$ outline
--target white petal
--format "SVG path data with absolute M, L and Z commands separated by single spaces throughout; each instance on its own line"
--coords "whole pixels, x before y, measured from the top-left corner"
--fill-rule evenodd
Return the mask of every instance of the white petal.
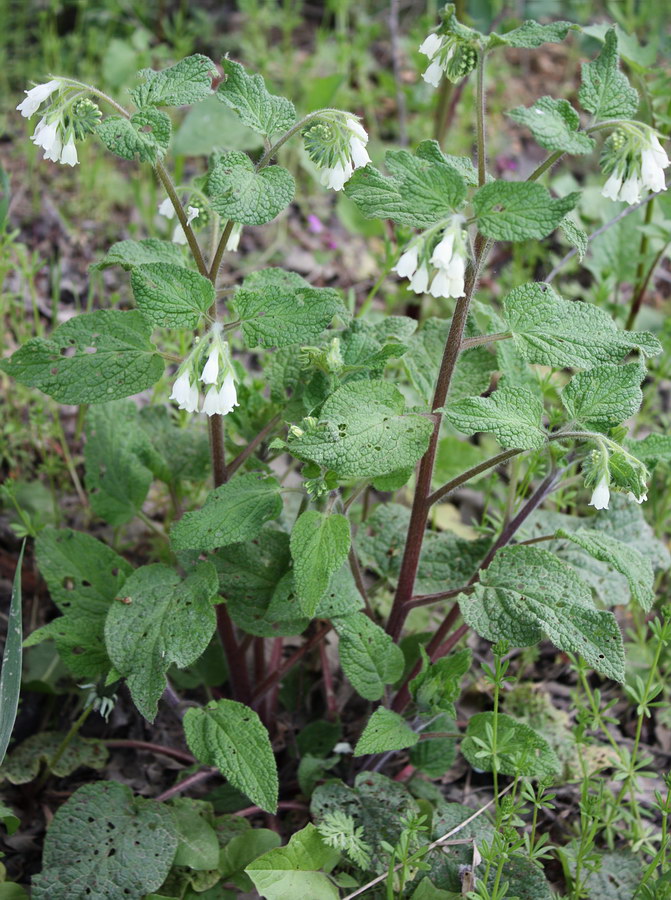
M 364 166 L 370 161 L 370 157 L 366 149 L 365 143 L 355 136 L 350 141 L 350 149 L 352 161 L 355 168 L 357 167 Z
M 443 41 L 439 35 L 435 33 L 430 33 L 419 47 L 419 52 L 431 59 L 441 48 Z
M 219 392 L 219 402 L 221 414 L 225 415 L 232 411 L 234 407 L 239 405 L 237 399 L 237 393 L 235 385 L 235 379 L 230 371 L 226 376 Z
M 662 145 L 655 134 L 651 134 L 651 149 L 655 157 L 658 164 L 661 168 L 669 167 L 670 161 Z
M 195 385 L 191 386 L 189 372 L 185 370 L 176 380 L 174 384 L 170 399 L 176 401 L 180 409 L 184 409 L 190 412 L 196 412 L 198 405 L 198 390 Z
M 205 397 L 201 411 L 209 416 L 219 413 L 219 393 L 216 387 L 212 386 L 208 391 Z
M 631 205 L 638 203 L 641 197 L 641 182 L 636 176 L 632 176 L 624 182 L 619 193 L 619 199 Z
M 443 269 L 438 269 L 438 270 L 432 281 L 430 291 L 431 296 L 438 298 L 443 297 L 447 298 L 451 296 L 450 291 L 450 275 Z
M 182 408 L 189 412 L 198 412 L 199 394 L 197 385 L 194 383 L 190 388 L 188 398 L 186 404 Z
M 50 151 L 58 143 L 60 146 L 60 140 L 58 136 L 58 125 L 56 122 L 41 124 L 45 121 L 43 120 L 33 134 L 31 139 L 37 146 L 42 148 L 46 151 Z
M 76 146 L 73 138 L 70 138 L 68 142 L 63 146 L 60 157 L 60 163 L 74 166 L 78 164 L 78 158 Z
M 187 240 L 186 235 L 181 225 L 182 224 L 177 224 L 174 229 L 172 237 L 172 242 L 183 245 L 187 244 Z
M 187 224 L 191 224 L 194 219 L 198 217 L 200 212 L 199 208 L 191 206 L 187 206 Z
M 647 493 L 642 494 L 640 498 L 636 497 L 636 495 L 631 491 L 627 493 L 628 499 L 632 500 L 639 504 L 639 505 L 647 501 Z
M 359 121 L 350 116 L 347 121 L 347 126 L 349 130 L 353 132 L 356 137 L 365 145 L 368 141 L 369 137 L 366 131 Z
M 657 162 L 654 153 L 651 149 L 644 149 L 641 154 L 641 177 L 643 186 L 654 192 L 665 190 L 666 186 L 664 170 Z
M 416 245 L 403 252 L 396 265 L 392 270 L 396 272 L 401 277 L 411 278 L 414 274 L 417 268 L 418 260 L 418 246 Z
M 605 478 L 602 478 L 596 486 L 593 492 L 589 505 L 594 507 L 599 510 L 609 508 L 610 492 L 608 482 Z
M 423 80 L 435 87 L 439 86 L 443 73 L 443 69 L 439 62 L 434 60 L 429 66 L 422 76 Z
M 166 198 L 159 204 L 158 211 L 159 214 L 169 219 L 174 218 L 175 214 L 175 210 L 170 198 Z
M 351 163 L 347 162 L 347 163 L 338 162 L 330 171 L 330 175 L 327 186 L 335 191 L 339 191 L 343 189 L 345 183 L 348 181 L 352 174 L 353 170 Z
M 426 265 L 422 265 L 414 274 L 410 282 L 410 286 L 413 291 L 418 294 L 425 293 L 427 289 L 429 280 L 429 271 Z
M 437 267 L 441 267 L 445 268 L 449 266 L 452 260 L 455 237 L 454 233 L 451 231 L 444 235 L 440 242 L 436 246 L 433 251 L 431 258 L 431 262 Z
M 204 384 L 214 384 L 217 382 L 219 371 L 219 351 L 218 340 L 210 352 L 206 363 L 201 374 L 200 379 Z
M 60 80 L 54 80 L 39 85 L 25 92 L 27 97 L 15 108 L 25 117 L 29 118 L 36 112 L 39 107 L 60 85 Z
M 613 201 L 617 201 L 619 197 L 619 193 L 622 185 L 622 178 L 614 173 L 613 172 L 606 182 L 601 192 L 602 196 Z

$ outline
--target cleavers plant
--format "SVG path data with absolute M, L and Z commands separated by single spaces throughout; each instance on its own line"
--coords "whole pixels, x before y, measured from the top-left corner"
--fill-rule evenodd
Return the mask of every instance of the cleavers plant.
M 620 627 L 587 575 L 593 563 L 612 574 L 620 595 L 649 613 L 654 601 L 654 569 L 665 562 L 642 516 L 650 469 L 670 452 L 668 436 L 631 439 L 626 424 L 640 408 L 647 360 L 662 351 L 652 333 L 623 330 L 601 307 L 561 297 L 549 282 L 520 283 L 499 299 L 477 288 L 496 242 L 538 242 L 560 229 L 582 259 L 589 241 L 573 213 L 580 193 L 557 196 L 540 182 L 563 156 L 596 154 L 600 138 L 605 197 L 636 205 L 665 189 L 662 135 L 636 117 L 639 96 L 620 69 L 616 30 L 608 30 L 599 56 L 583 64 L 579 106 L 548 96 L 508 113 L 549 155 L 524 181 L 494 179 L 488 170 L 486 128 L 487 58 L 505 46 L 530 50 L 569 38 L 576 25 L 527 22 L 512 31 L 483 35 L 458 21 L 450 4 L 421 47 L 429 86 L 475 77 L 475 159 L 447 154 L 435 140 L 387 152 L 380 168 L 370 163 L 367 133 L 356 114 L 325 108 L 298 118 L 294 106 L 233 60 L 190 56 L 168 69 L 140 71 L 131 111 L 91 85 L 58 75 L 28 91 L 20 112 L 41 117 L 32 138 L 51 161 L 76 165 L 77 145 L 94 137 L 121 159 L 145 164 L 167 192 L 159 213 L 174 221 L 173 240 L 120 240 L 95 267 L 126 269 L 135 307 L 86 312 L 31 340 L 0 363 L 3 372 L 63 403 L 86 406 L 85 485 L 92 513 L 116 529 L 138 517 L 156 532 L 156 559 L 136 568 L 116 550 L 83 531 L 45 527 L 34 536 L 37 563 L 60 615 L 27 637 L 28 647 L 50 639 L 94 707 L 107 715 L 124 685 L 141 715 L 154 722 L 162 696 L 178 705 L 179 671 L 218 654 L 226 666 L 204 706 L 192 702 L 183 717 L 184 737 L 197 768 L 155 802 L 107 780 L 83 786 L 57 811 L 46 838 L 42 873 L 33 880 L 34 900 L 86 897 L 224 897 L 230 885 L 270 898 L 407 897 L 511 897 L 531 882 L 537 899 L 551 896 L 542 866 L 554 850 L 535 825 L 563 763 L 544 735 L 500 708 L 511 651 L 548 640 L 585 670 L 622 683 L 626 667 Z M 291 205 L 297 185 L 283 162 L 287 142 L 301 142 L 306 162 L 325 188 L 344 192 L 364 217 L 387 220 L 397 249 L 392 276 L 426 300 L 435 314 L 424 319 L 357 310 L 336 291 L 278 267 L 253 270 L 233 289 L 219 282 L 223 263 L 245 243 L 244 227 L 268 224 Z M 255 155 L 222 146 L 188 183 L 175 184 L 165 164 L 173 121 L 165 109 L 199 103 L 213 94 L 261 137 L 264 149 Z M 177 796 L 216 771 L 252 805 L 270 814 L 310 797 L 312 819 L 281 848 L 276 833 L 215 820 L 210 804 Z M 507 514 L 474 539 L 438 528 L 434 515 L 448 495 L 474 479 L 504 474 L 513 471 Z M 457 742 L 470 767 L 494 774 L 494 819 L 447 801 L 426 781 L 412 790 L 386 776 L 402 750 L 418 772 L 437 778 L 455 761 Z M 495 707 L 457 726 L 455 706 L 472 654 L 458 644 L 472 631 L 494 644 L 494 664 L 484 669 Z M 315 653 L 325 692 L 325 717 L 288 742 L 278 728 L 278 708 L 302 722 L 295 674 Z M 585 897 L 598 821 L 586 786 L 580 814 L 592 827 L 559 856 L 572 897 Z M 634 752 L 620 768 L 620 801 L 628 799 L 641 772 L 637 753 L 643 720 L 658 693 L 654 670 L 634 688 L 640 715 Z M 579 473 L 587 490 L 568 516 L 541 507 Z M 150 521 L 141 509 L 155 480 L 167 486 L 165 522 Z M 79 740 L 76 732 L 39 750 L 55 773 Z M 516 828 L 527 809 L 533 809 L 531 833 L 521 837 Z M 591 720 L 606 730 L 593 694 Z M 338 726 L 345 707 L 351 748 Z

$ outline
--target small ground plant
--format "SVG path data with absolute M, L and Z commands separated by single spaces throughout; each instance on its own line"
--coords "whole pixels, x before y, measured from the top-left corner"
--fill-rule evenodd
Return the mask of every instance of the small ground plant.
M 449 139 L 389 150 L 372 164 L 366 124 L 354 112 L 326 107 L 298 117 L 293 104 L 238 62 L 192 55 L 163 70 L 141 70 L 128 108 L 96 87 L 59 73 L 29 89 L 18 110 L 37 121 L 31 139 L 52 162 L 75 167 L 82 143 L 95 140 L 165 189 L 158 211 L 173 239 L 120 239 L 93 268 L 127 272 L 128 300 L 73 316 L 43 336 L 33 337 L 0 362 L 6 376 L 79 410 L 85 443 L 84 485 L 67 459 L 90 516 L 106 522 L 108 539 L 31 520 L 10 482 L 2 490 L 22 516 L 16 533 L 34 543 L 34 559 L 55 607 L 52 618 L 26 635 L 25 648 L 52 642 L 80 697 L 70 731 L 43 730 L 9 749 L 0 773 L 11 785 L 32 783 L 34 804 L 50 777 L 103 768 L 114 745 L 155 751 L 185 767 L 168 789 L 137 795 L 121 780 L 92 778 L 66 797 L 46 831 L 41 871 L 31 879 L 33 900 L 262 897 L 513 900 L 565 898 L 671 897 L 667 860 L 671 780 L 642 800 L 642 780 L 659 773 L 641 743 L 652 713 L 666 702 L 671 619 L 653 605 L 669 552 L 645 519 L 645 503 L 671 456 L 669 435 L 635 425 L 652 367 L 662 366 L 663 343 L 650 331 L 634 330 L 643 295 L 634 294 L 626 324 L 596 303 L 562 296 L 553 284 L 564 261 L 536 281 L 484 280 L 498 247 L 542 249 L 558 229 L 581 261 L 591 244 L 576 212 L 582 189 L 548 189 L 543 182 L 568 157 L 599 158 L 604 193 L 619 220 L 665 191 L 666 140 L 621 67 L 616 28 L 604 29 L 598 54 L 582 64 L 578 98 L 542 97 L 508 111 L 508 118 L 548 154 L 524 179 L 495 178 L 487 156 L 487 64 L 507 47 L 526 52 L 571 40 L 577 25 L 533 22 L 485 35 L 460 22 L 451 4 L 419 48 L 425 83 L 440 92 L 443 113 L 454 92 L 473 80 L 474 158 L 448 154 Z M 386 257 L 366 303 L 281 267 L 249 267 L 239 285 L 222 276 L 232 254 L 244 252 L 246 228 L 271 223 L 295 201 L 297 157 L 302 171 L 350 200 L 362 220 L 382 220 Z M 260 139 L 258 153 L 221 146 L 175 181 L 168 160 L 175 108 L 219 101 Z M 181 718 L 182 745 L 83 736 L 92 723 L 131 703 L 149 724 L 166 704 Z M 21 586 L 18 566 L 0 689 L 0 757 L 10 744 L 21 665 Z M 565 678 L 572 712 L 559 709 L 523 673 L 538 655 Z M 651 212 L 639 263 L 644 285 L 669 239 Z M 473 528 L 450 518 L 454 493 L 473 484 L 485 491 Z M 468 804 L 447 799 L 439 780 L 457 764 L 483 793 Z M 621 683 L 633 707 L 631 741 L 615 738 L 612 685 Z M 378 289 L 391 282 L 403 299 L 405 314 L 385 314 L 374 303 Z M 151 536 L 141 560 L 121 540 L 135 526 Z M 573 789 L 575 813 L 562 823 L 551 814 L 565 789 Z M 638 669 L 628 669 L 620 622 L 631 628 Z M 24 897 L 21 887 L 6 883 L 0 897 Z M 18 825 L 8 805 L 0 810 L 9 831 Z

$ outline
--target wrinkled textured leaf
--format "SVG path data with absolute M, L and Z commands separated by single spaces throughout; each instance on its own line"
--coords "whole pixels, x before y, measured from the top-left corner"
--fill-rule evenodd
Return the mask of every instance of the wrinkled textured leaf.
M 392 641 L 389 635 L 366 615 L 362 613 L 356 613 L 351 615 L 333 618 L 333 624 L 340 638 L 339 647 L 340 660 L 344 673 L 355 689 L 363 698 L 370 700 L 379 700 L 384 692 L 384 686 L 398 680 L 403 672 L 404 660 L 402 651 Z
M 117 526 L 130 521 L 140 510 L 146 498 L 152 479 L 152 473 L 142 462 L 136 451 L 136 442 L 141 440 L 138 424 L 138 411 L 133 401 L 122 400 L 90 407 L 86 417 L 85 482 L 93 511 L 112 525 Z
M 133 699 L 140 712 L 151 722 L 155 718 L 158 702 L 166 686 L 166 673 L 172 664 L 182 668 L 192 664 L 205 651 L 217 624 L 212 602 L 217 595 L 218 581 L 214 566 L 208 562 L 199 562 L 182 581 L 175 570 L 162 564 L 152 564 L 136 570 L 124 584 L 122 596 L 110 606 L 105 625 L 105 639 L 111 661 L 120 674 L 125 677 Z
M 644 874 L 644 868 L 639 857 L 630 851 L 624 850 L 618 850 L 601 854 L 599 868 L 589 874 L 586 884 L 591 896 L 605 900 L 628 900 L 635 896 L 636 889 L 640 884 Z
M 557 536 L 572 541 L 596 559 L 607 564 L 627 578 L 632 597 L 642 608 L 645 612 L 649 611 L 655 598 L 654 587 L 654 571 L 650 560 L 642 555 L 636 548 L 613 537 L 580 527 L 576 532 L 568 532 L 561 529 L 557 532 Z
M 612 426 L 623 422 L 638 411 L 642 401 L 642 393 L 640 384 L 646 374 L 646 368 L 637 363 L 630 363 L 620 366 L 599 366 L 575 375 L 561 393 L 561 400 L 569 416 L 574 420 L 587 425 Z
M 579 193 L 572 193 L 562 198 L 553 198 L 544 186 L 531 182 L 511 182 L 498 180 L 485 185 L 478 190 L 473 198 L 473 206 L 476 214 L 478 229 L 487 237 L 495 240 L 512 241 L 521 241 L 533 238 L 541 239 L 552 233 L 567 213 L 574 208 L 579 198 Z
M 35 734 L 25 740 L 11 751 L 0 768 L 0 780 L 6 779 L 13 784 L 24 784 L 33 780 L 38 776 L 42 763 L 47 763 L 53 758 L 63 742 L 66 733 L 44 731 Z M 64 751 L 51 770 L 56 777 L 66 777 L 81 767 L 102 770 L 107 762 L 109 754 L 104 744 L 98 741 L 75 735 L 69 742 Z
M 617 622 L 612 613 L 594 608 L 589 587 L 572 568 L 548 551 L 530 546 L 514 546 L 499 551 L 489 568 L 480 572 L 480 581 L 472 595 L 459 597 L 460 607 L 465 621 L 481 635 L 491 641 L 507 638 L 515 647 L 528 646 L 538 642 L 544 634 L 561 650 L 582 655 L 588 664 L 607 677 L 624 681 L 624 653 L 622 639 Z
M 547 96 L 539 98 L 530 108 L 521 107 L 511 110 L 508 114 L 513 120 L 529 128 L 538 144 L 550 150 L 557 150 L 576 155 L 591 153 L 596 145 L 594 139 L 580 131 L 580 119 L 577 112 L 568 101 L 563 99 L 557 100 Z
M 145 83 L 131 91 L 131 96 L 138 107 L 155 106 L 182 106 L 196 103 L 212 93 L 212 77 L 217 71 L 213 62 L 206 55 L 194 54 L 181 60 L 171 67 L 158 71 L 146 69 L 139 73 Z
M 663 463 L 668 464 L 671 460 L 671 435 L 655 433 L 651 433 L 641 440 L 629 440 L 625 442 L 626 448 L 640 460 L 650 469 L 654 468 L 658 463 Z
M 186 740 L 191 751 L 202 764 L 216 766 L 234 787 L 243 792 L 252 802 L 268 812 L 274 813 L 277 806 L 278 786 L 277 769 L 268 733 L 255 712 L 244 704 L 229 700 L 211 701 L 206 707 L 188 709 L 183 721 Z
M 137 305 L 144 317 L 155 327 L 197 328 L 203 315 L 215 301 L 214 287 L 208 279 L 198 273 L 179 265 L 159 262 L 135 265 L 131 273 L 131 285 Z
M 296 113 L 293 104 L 286 98 L 270 94 L 265 85 L 263 78 L 257 74 L 249 76 L 242 65 L 226 57 L 221 63 L 226 77 L 217 90 L 218 99 L 237 112 L 242 122 L 260 134 L 267 136 L 286 131 L 295 123 Z
M 172 127 L 170 118 L 164 113 L 156 109 L 148 108 L 137 112 L 128 119 L 121 116 L 108 116 L 97 126 L 96 133 L 104 144 L 110 151 L 123 158 L 132 161 L 138 158 L 140 162 L 156 163 L 166 154 L 170 142 Z
M 165 263 L 179 266 L 183 264 L 183 253 L 181 247 L 173 242 L 150 238 L 138 241 L 132 240 L 125 240 L 114 243 L 100 262 L 93 264 L 90 268 L 94 270 L 102 270 L 112 266 L 118 265 L 127 270 L 132 270 L 133 266 L 152 263 Z
M 506 714 L 498 713 L 497 720 L 497 733 L 500 747 L 510 747 L 509 752 L 498 752 L 497 757 L 497 768 L 499 773 L 509 775 L 518 775 L 542 778 L 551 778 L 559 774 L 560 766 L 558 758 L 545 739 L 526 724 L 518 722 Z M 493 765 L 493 757 L 479 754 L 480 748 L 473 738 L 486 739 L 487 726 L 493 727 L 494 712 L 489 711 L 476 714 L 469 719 L 465 737 L 461 743 L 461 751 L 471 765 L 479 770 L 492 771 Z
M 535 49 L 545 43 L 558 43 L 564 40 L 570 31 L 580 30 L 578 25 L 564 21 L 559 21 L 544 25 L 532 20 L 527 20 L 522 25 L 503 34 L 492 33 L 489 37 L 488 47 L 493 48 L 501 45 L 527 49 Z
M 594 305 L 578 301 L 566 301 L 557 294 L 550 285 L 535 282 L 515 287 L 503 302 L 503 315 L 508 329 L 513 332 L 513 338 L 522 355 L 531 363 L 561 367 L 571 366 L 589 368 L 600 363 L 615 363 L 636 348 L 646 356 L 653 356 L 663 351 L 659 342 L 651 333 L 620 331 L 610 315 L 604 310 Z
M 292 453 L 300 458 L 311 460 L 344 476 L 371 477 L 390 473 L 415 464 L 425 451 L 433 428 L 433 421 L 427 417 L 405 411 L 405 400 L 399 390 L 390 383 L 376 380 L 347 383 L 330 396 L 323 406 L 318 424 L 298 436 L 289 434 L 288 444 Z
M 580 102 L 584 109 L 594 114 L 596 119 L 627 118 L 634 116 L 638 107 L 638 95 L 619 68 L 618 43 L 616 31 L 612 27 L 606 34 L 604 46 L 598 59 L 582 64 L 581 77 L 582 82 L 579 93 Z
M 244 225 L 261 225 L 271 221 L 294 199 L 295 183 L 293 177 L 289 171 L 278 165 L 269 166 L 257 171 L 249 158 L 239 150 L 221 154 L 209 177 L 208 186 L 212 207 L 222 217 Z
M 345 186 L 345 193 L 367 218 L 387 218 L 412 227 L 426 228 L 451 215 L 460 207 L 465 197 L 466 186 L 457 169 L 436 157 L 435 153 L 414 156 L 406 150 L 387 151 L 385 159 L 391 175 L 385 176 L 370 164 L 356 170 Z
M 280 486 L 276 479 L 253 473 L 248 473 L 234 478 L 210 493 L 201 509 L 186 513 L 172 528 L 170 534 L 172 544 L 175 550 L 209 550 L 252 539 L 258 534 L 265 523 L 278 517 L 282 510 L 282 500 L 279 492 Z
M 206 428 L 198 429 L 197 422 L 192 419 L 183 427 L 179 426 L 170 408 L 163 406 L 146 406 L 139 411 L 138 424 L 142 436 L 134 447 L 135 452 L 146 467 L 150 469 L 154 476 L 169 485 L 176 485 L 182 480 L 204 481 L 209 475 L 211 466 Z
M 419 737 L 406 722 L 401 715 L 383 707 L 378 707 L 372 714 L 359 738 L 354 751 L 355 756 L 380 753 L 393 750 L 400 750 L 417 744 Z
M 346 517 L 338 514 L 326 515 L 314 510 L 305 510 L 293 527 L 290 545 L 294 571 L 294 582 L 303 614 L 312 617 L 328 587 L 332 576 L 342 565 L 346 559 L 350 546 L 350 526 Z
M 539 449 L 545 445 L 547 438 L 542 426 L 543 404 L 532 392 L 527 389 L 504 384 L 488 397 L 473 397 L 465 398 L 448 405 L 445 409 L 445 417 L 457 429 L 467 434 L 479 432 L 492 432 L 505 449 Z
M 42 873 L 34 877 L 32 897 L 36 900 L 108 900 L 113 896 L 139 898 L 159 888 L 169 871 L 178 844 L 169 809 L 153 800 L 134 798 L 128 786 L 114 782 L 99 782 L 81 787 L 57 811 L 48 829 L 44 846 Z
M 245 871 L 250 877 L 260 895 L 268 900 L 287 900 L 301 897 L 312 900 L 338 900 L 340 892 L 333 882 L 324 874 L 335 866 L 339 858 L 339 853 L 327 846 L 315 826 L 309 822 L 303 829 L 292 835 L 287 846 L 271 850 L 248 865 Z
M 565 239 L 577 252 L 578 262 L 582 262 L 586 254 L 589 240 L 586 232 L 577 225 L 566 215 L 561 221 L 559 226 Z
M 31 338 L 9 359 L 0 361 L 0 369 L 24 385 L 38 388 L 59 402 L 67 404 L 98 403 L 129 396 L 152 386 L 161 376 L 165 365 L 150 340 L 150 327 L 138 311 L 99 310 L 74 317 L 56 328 L 48 338 Z

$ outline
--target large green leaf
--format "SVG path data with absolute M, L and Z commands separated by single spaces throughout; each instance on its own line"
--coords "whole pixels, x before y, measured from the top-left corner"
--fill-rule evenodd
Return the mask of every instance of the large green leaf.
M 144 317 L 155 327 L 186 328 L 196 328 L 200 322 L 203 314 L 216 302 L 214 288 L 210 280 L 198 273 L 182 266 L 163 262 L 153 262 L 133 266 L 131 273 L 131 285 L 136 302 Z
M 512 110 L 507 114 L 515 121 L 529 128 L 538 144 L 550 150 L 557 150 L 576 155 L 591 153 L 595 146 L 594 139 L 580 131 L 580 116 L 567 100 L 562 99 L 558 100 L 548 96 L 540 97 L 529 109 L 522 106 Z
M 200 54 L 194 54 L 183 59 L 171 67 L 158 71 L 144 69 L 139 73 L 145 82 L 130 93 L 137 107 L 156 106 L 180 106 L 193 104 L 203 99 L 212 93 L 212 76 L 217 73 L 216 66 L 208 57 Z
M 291 452 L 300 458 L 311 460 L 346 477 L 372 477 L 390 473 L 415 464 L 426 450 L 433 427 L 433 421 L 426 416 L 405 412 L 405 401 L 400 391 L 390 383 L 381 381 L 358 381 L 345 384 L 327 399 L 322 408 L 318 424 L 309 426 L 300 434 L 290 433 L 288 443 Z
M 362 612 L 334 618 L 333 624 L 340 638 L 339 649 L 340 660 L 344 673 L 355 689 L 363 698 L 370 700 L 378 700 L 383 696 L 385 685 L 397 681 L 403 673 L 404 663 L 403 653 L 386 632 Z
M 269 166 L 257 171 L 247 155 L 239 151 L 231 151 L 220 155 L 208 178 L 208 190 L 212 206 L 222 217 L 244 225 L 262 225 L 272 220 L 292 202 L 295 191 L 295 184 L 292 174 L 286 169 L 277 165 Z
M 150 340 L 151 328 L 138 311 L 99 310 L 74 317 L 56 328 L 48 338 L 32 338 L 8 359 L 0 361 L 0 368 L 22 384 L 40 389 L 59 402 L 67 404 L 98 403 L 129 396 L 152 386 L 161 376 L 165 365 Z
M 218 767 L 233 786 L 244 793 L 251 801 L 270 813 L 274 813 L 277 807 L 278 789 L 277 769 L 268 733 L 255 711 L 243 704 L 230 700 L 211 701 L 206 707 L 188 709 L 184 718 L 184 731 L 190 749 L 201 763 Z
M 522 25 L 503 34 L 493 33 L 489 35 L 487 46 L 493 48 L 500 46 L 508 46 L 525 49 L 535 49 L 546 43 L 557 43 L 563 41 L 571 30 L 581 30 L 578 25 L 564 21 L 553 22 L 545 25 L 533 20 L 527 20 Z
M 303 614 L 312 617 L 328 587 L 332 576 L 341 566 L 346 559 L 350 546 L 350 526 L 346 517 L 338 514 L 326 515 L 314 510 L 306 510 L 299 518 L 293 527 L 290 544 L 294 571 L 294 582 Z
M 496 717 L 497 742 L 501 749 L 496 758 L 496 768 L 500 774 L 544 778 L 551 778 L 559 774 L 560 766 L 558 758 L 546 740 L 529 726 L 505 714 L 499 712 Z M 469 719 L 465 737 L 461 743 L 461 751 L 471 765 L 478 770 L 492 771 L 494 763 L 493 757 L 479 742 L 489 743 L 494 725 L 495 712 L 489 711 L 476 714 Z
M 327 875 L 339 860 L 340 854 L 327 846 L 315 826 L 309 822 L 304 828 L 292 835 L 287 846 L 271 850 L 248 865 L 245 871 L 252 880 L 261 897 L 271 900 L 288 900 L 301 897 L 311 900 L 338 900 L 341 893 Z
M 562 198 L 553 198 L 545 187 L 534 182 L 513 182 L 498 180 L 485 185 L 478 190 L 473 198 L 473 206 L 476 214 L 478 229 L 487 237 L 494 240 L 513 241 L 522 241 L 530 239 L 542 239 L 554 231 L 566 214 L 573 209 L 579 198 L 579 193 L 572 193 Z
M 102 270 L 117 264 L 128 271 L 139 265 L 154 263 L 165 263 L 179 266 L 183 264 L 183 252 L 180 246 L 172 242 L 151 238 L 138 241 L 132 240 L 125 240 L 114 243 L 109 249 L 101 261 L 92 265 L 91 270 Z
M 110 659 L 120 674 L 125 677 L 133 699 L 140 712 L 151 722 L 155 717 L 159 700 L 166 686 L 165 675 L 172 663 L 182 668 L 192 664 L 205 651 L 216 626 L 216 618 L 212 603 L 218 592 L 218 580 L 214 566 L 208 562 L 199 562 L 182 581 L 175 570 L 162 564 L 152 564 L 136 570 L 124 584 L 122 597 L 110 607 L 105 624 L 105 638 Z
M 235 478 L 211 492 L 202 508 L 185 514 L 171 529 L 171 543 L 176 550 L 209 550 L 252 539 L 258 534 L 265 523 L 278 517 L 283 509 L 279 483 L 274 479 L 255 473 L 248 473 Z
M 588 426 L 609 427 L 623 422 L 638 411 L 642 401 L 641 382 L 646 374 L 646 368 L 638 363 L 631 363 L 620 366 L 602 365 L 576 374 L 561 393 L 561 400 L 568 414 L 573 420 Z
M 32 878 L 33 900 L 108 900 L 112 897 L 140 898 L 160 887 L 167 875 L 175 855 L 177 840 L 170 811 L 166 806 L 133 795 L 129 787 L 117 782 L 99 782 L 81 787 L 58 809 L 47 831 L 42 861 L 43 871 Z
M 225 57 L 222 61 L 225 78 L 218 87 L 217 96 L 220 101 L 236 111 L 244 124 L 260 134 L 267 136 L 286 131 L 294 124 L 296 116 L 295 108 L 289 100 L 269 93 L 261 76 L 257 74 L 249 76 L 242 65 Z
M 96 128 L 96 133 L 107 149 L 124 159 L 133 161 L 137 158 L 142 162 L 157 163 L 165 154 L 169 146 L 172 129 L 171 120 L 164 112 L 153 108 L 145 108 L 127 118 L 114 115 L 106 117 Z
M 580 104 L 597 119 L 628 118 L 634 116 L 638 107 L 638 95 L 619 68 L 618 42 L 616 30 L 612 28 L 607 31 L 602 52 L 596 60 L 582 64 L 581 83 L 579 94 Z
M 542 425 L 543 403 L 528 389 L 504 384 L 488 397 L 472 397 L 464 398 L 448 405 L 445 409 L 445 416 L 454 427 L 467 434 L 479 432 L 492 432 L 505 449 L 539 449 L 545 445 L 547 438 Z
M 394 750 L 400 750 L 415 745 L 419 740 L 419 736 L 408 724 L 402 716 L 389 709 L 380 706 L 372 714 L 359 738 L 354 751 L 355 756 L 381 753 Z

